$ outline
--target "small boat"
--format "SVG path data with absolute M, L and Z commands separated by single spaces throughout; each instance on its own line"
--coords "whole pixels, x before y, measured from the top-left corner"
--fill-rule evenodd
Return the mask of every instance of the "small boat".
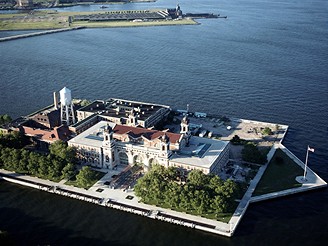
M 108 8 L 108 7 L 103 5 L 99 8 Z

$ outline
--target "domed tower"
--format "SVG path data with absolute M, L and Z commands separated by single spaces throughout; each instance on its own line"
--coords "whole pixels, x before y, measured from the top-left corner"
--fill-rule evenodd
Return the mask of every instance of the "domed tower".
M 113 137 L 113 134 L 114 132 L 111 126 L 107 123 L 103 131 L 103 168 L 113 168 L 115 165 L 116 160 L 115 155 L 116 157 L 115 141 Z
M 103 133 L 104 137 L 104 145 L 109 145 L 108 143 L 112 142 L 113 138 L 113 130 L 111 126 L 107 123 L 107 124 L 104 129 Z
M 129 116 L 128 122 L 129 126 L 136 126 L 137 124 L 137 116 L 135 111 L 133 110 L 132 110 L 129 115 L 128 118 Z
M 191 137 L 191 133 L 189 127 L 189 120 L 187 114 L 186 114 L 181 121 L 181 129 L 180 133 L 183 134 L 183 139 L 186 146 L 190 145 L 189 144 L 190 139 Z
M 168 158 L 171 154 L 170 147 L 170 140 L 168 136 L 164 133 L 165 134 L 160 137 L 161 142 L 160 146 L 161 146 L 162 157 Z
M 67 89 L 69 88 L 64 87 L 59 93 L 60 93 L 60 97 L 61 115 L 61 122 L 62 124 L 66 124 L 68 126 L 75 123 L 75 117 L 73 107 L 72 99 L 71 94 L 71 90 Z
M 188 118 L 187 114 L 186 114 L 181 121 L 181 128 L 180 132 L 181 134 L 185 134 L 185 133 L 189 132 L 189 118 Z
M 182 12 L 179 4 L 177 4 L 176 9 L 176 17 L 178 18 L 182 18 Z

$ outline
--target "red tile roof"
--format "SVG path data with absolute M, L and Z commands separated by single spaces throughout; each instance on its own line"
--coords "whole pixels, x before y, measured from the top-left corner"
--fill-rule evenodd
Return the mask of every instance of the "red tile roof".
M 70 132 L 67 127 L 63 126 L 59 127 L 56 127 L 52 130 L 48 130 L 37 128 L 33 128 L 26 126 L 22 126 L 24 134 L 28 135 L 26 136 L 31 136 L 35 137 L 40 140 L 47 142 L 53 142 L 57 140 L 60 140 L 67 141 L 71 133 Z
M 142 136 L 150 140 L 153 140 L 162 137 L 165 133 L 169 138 L 170 142 L 174 144 L 178 142 L 181 137 L 181 134 L 166 132 L 155 130 L 149 130 L 147 129 L 134 127 L 122 125 L 115 125 L 114 129 L 114 133 L 117 134 L 124 135 L 122 134 L 127 134 L 134 138 L 138 138 Z

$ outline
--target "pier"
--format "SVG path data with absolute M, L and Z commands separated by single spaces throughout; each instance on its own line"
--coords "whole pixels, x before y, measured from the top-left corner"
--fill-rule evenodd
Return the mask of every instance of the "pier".
M 77 26 L 79 27 L 66 28 L 50 30 L 43 31 L 31 33 L 24 34 L 12 36 L 0 38 L 0 42 L 8 41 L 13 40 L 25 38 L 50 34 L 61 32 L 70 31 L 86 28 L 82 26 Z

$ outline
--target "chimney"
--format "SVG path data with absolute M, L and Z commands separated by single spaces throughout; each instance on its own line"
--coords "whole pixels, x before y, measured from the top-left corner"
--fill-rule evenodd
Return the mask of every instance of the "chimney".
M 58 94 L 55 90 L 55 92 L 53 92 L 54 103 L 54 107 L 56 111 L 58 108 Z

